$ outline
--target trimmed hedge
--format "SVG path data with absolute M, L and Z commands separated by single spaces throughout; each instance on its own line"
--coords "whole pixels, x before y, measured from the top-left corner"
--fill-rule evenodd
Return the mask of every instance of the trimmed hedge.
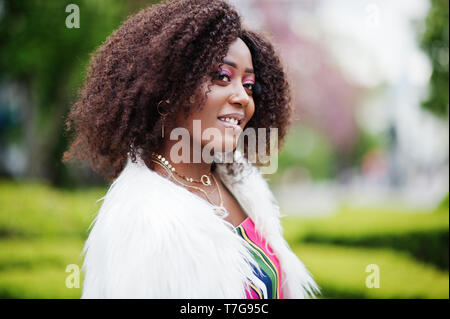
M 0 181 L 0 238 L 25 238 L 34 239 L 41 238 L 74 237 L 85 239 L 88 233 L 88 228 L 100 206 L 101 202 L 95 202 L 106 193 L 107 189 L 97 188 L 84 190 L 68 191 L 57 189 L 42 183 L 32 182 L 24 182 Z
M 316 243 L 337 245 L 351 247 L 388 248 L 408 253 L 419 261 L 429 263 L 443 270 L 449 270 L 449 218 L 448 211 L 428 212 L 416 212 L 392 211 L 384 209 L 363 210 L 343 209 L 339 214 L 330 217 L 313 219 L 305 219 L 293 217 L 287 217 L 282 220 L 285 231 L 285 238 L 294 245 L 301 243 Z
M 303 241 L 309 243 L 321 243 L 332 244 L 341 246 L 362 247 L 388 248 L 407 252 L 418 260 L 429 263 L 443 270 L 449 270 L 449 234 L 448 230 L 437 230 L 433 231 L 414 232 L 403 234 L 381 234 L 362 237 L 336 237 L 314 233 L 305 235 Z
M 70 288 L 66 287 L 66 278 L 74 272 L 66 272 L 66 267 L 70 264 L 77 264 L 80 270 L 82 265 L 82 258 L 81 254 L 83 246 L 83 241 L 75 238 L 68 239 L 48 240 L 45 239 L 27 240 L 20 239 L 6 240 L 0 240 L 0 299 L 7 298 L 80 298 L 83 279 L 83 273 L 80 272 L 80 288 Z
M 449 299 L 449 278 L 448 271 L 443 271 L 429 265 L 418 262 L 407 254 L 390 249 L 378 248 L 356 248 L 319 244 L 302 243 L 291 247 L 310 272 L 321 289 L 322 294 L 318 298 L 366 298 L 399 299 L 414 298 L 423 299 L 436 298 Z M 379 270 L 379 287 L 368 288 L 366 282 L 374 274 L 372 269 L 367 270 L 368 265 L 377 265 Z
M 387 209 L 344 209 L 337 215 L 319 219 L 303 219 L 291 217 L 282 219 L 286 238 L 297 254 L 314 276 L 323 292 L 322 298 L 448 298 L 448 197 L 435 213 L 427 212 L 417 213 L 394 211 Z M 107 192 L 106 187 L 79 191 L 63 191 L 38 183 L 0 181 L 0 298 L 79 298 L 82 290 L 65 288 L 65 278 L 69 275 L 65 271 L 66 264 L 81 264 L 81 253 L 84 240 L 87 236 L 87 229 L 101 204 L 96 202 Z M 364 285 L 364 266 L 370 263 L 378 263 L 381 268 L 382 288 L 369 290 Z M 420 261 L 426 261 L 443 269 L 447 267 L 444 272 Z

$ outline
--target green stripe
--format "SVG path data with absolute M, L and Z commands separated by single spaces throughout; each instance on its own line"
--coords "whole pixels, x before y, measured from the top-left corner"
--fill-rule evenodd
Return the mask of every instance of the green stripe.
M 276 268 L 272 261 L 261 248 L 252 241 L 246 233 L 242 225 L 236 228 L 236 229 L 241 236 L 253 247 L 254 251 L 252 253 L 257 261 L 260 260 L 259 264 L 260 268 L 264 270 L 266 274 L 270 279 L 272 284 L 272 298 L 279 298 L 277 269 Z

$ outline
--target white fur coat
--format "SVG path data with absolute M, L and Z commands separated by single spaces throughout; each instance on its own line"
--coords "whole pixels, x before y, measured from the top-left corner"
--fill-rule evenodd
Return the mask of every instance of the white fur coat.
M 249 263 L 255 265 L 245 241 L 233 231 L 233 226 L 207 201 L 147 168 L 139 156 L 136 164 L 130 160 L 103 198 L 103 203 L 90 227 L 90 233 L 83 250 L 84 258 L 83 268 L 84 278 L 82 298 L 244 298 L 248 279 L 259 285 Z M 249 217 L 253 220 L 257 230 L 272 248 L 280 263 L 283 294 L 285 298 L 310 298 L 319 293 L 319 289 L 306 268 L 291 250 L 282 236 L 279 209 L 266 181 L 257 168 L 253 167 L 250 175 L 246 175 L 241 182 L 227 173 L 224 164 L 217 164 L 218 173 L 226 187 L 235 197 Z

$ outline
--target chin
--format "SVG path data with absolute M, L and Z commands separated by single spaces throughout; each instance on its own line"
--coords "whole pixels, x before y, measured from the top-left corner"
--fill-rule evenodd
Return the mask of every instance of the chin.
M 233 157 L 234 159 L 233 153 L 236 148 L 236 144 L 232 142 L 226 143 L 226 142 L 221 145 L 218 145 L 214 147 L 214 152 L 213 156 L 215 162 L 224 163 L 229 163 L 233 162 Z
M 227 152 L 232 151 L 236 148 L 239 137 L 239 135 L 237 136 L 226 136 L 225 135 L 224 140 L 221 146 L 222 148 L 222 152 Z
M 237 147 L 240 134 L 230 134 L 226 132 L 220 135 L 216 135 L 216 137 L 209 140 L 203 140 L 202 146 L 206 148 L 212 152 L 210 154 L 214 153 L 216 154 L 233 152 Z
M 229 141 L 224 141 L 224 143 L 219 143 L 211 145 L 212 144 L 208 144 L 207 147 L 214 150 L 214 152 L 222 153 L 227 152 L 233 152 L 238 144 L 231 140 Z

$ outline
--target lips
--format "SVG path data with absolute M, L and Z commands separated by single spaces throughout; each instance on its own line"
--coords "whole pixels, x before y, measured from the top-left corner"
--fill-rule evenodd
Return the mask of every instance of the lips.
M 220 120 L 222 119 L 218 118 L 218 121 L 223 125 L 226 127 L 228 127 L 232 128 L 236 130 L 241 130 L 241 126 L 238 124 L 231 123 L 230 121 Z
M 235 119 L 236 118 L 224 117 L 219 117 L 218 119 L 224 122 L 236 125 L 240 125 L 241 124 L 241 120 Z
M 244 114 L 234 112 L 236 113 L 231 113 L 219 115 L 218 118 L 221 120 L 226 119 L 233 120 L 239 122 L 236 124 L 240 125 L 245 117 Z

